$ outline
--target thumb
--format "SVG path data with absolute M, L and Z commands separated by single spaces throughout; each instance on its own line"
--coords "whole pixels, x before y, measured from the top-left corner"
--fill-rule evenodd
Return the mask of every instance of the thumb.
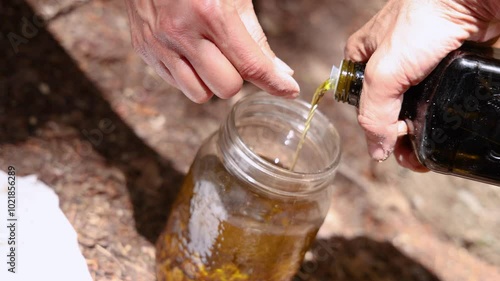
M 294 73 L 293 69 L 282 60 L 276 56 L 274 52 L 271 48 L 262 27 L 259 22 L 251 1 L 247 5 L 243 5 L 239 6 L 237 10 L 244 25 L 248 32 L 256 43 L 257 43 L 264 54 L 266 56 L 273 62 L 278 69 L 285 72 L 290 75 Z
M 298 84 L 289 73 L 280 69 L 280 67 L 266 55 L 261 47 L 251 35 L 245 26 L 239 14 L 235 10 L 234 14 L 230 12 L 225 15 L 225 20 L 212 23 L 208 27 L 212 40 L 238 71 L 243 79 L 252 83 L 271 94 L 291 98 L 298 97 L 300 89 Z

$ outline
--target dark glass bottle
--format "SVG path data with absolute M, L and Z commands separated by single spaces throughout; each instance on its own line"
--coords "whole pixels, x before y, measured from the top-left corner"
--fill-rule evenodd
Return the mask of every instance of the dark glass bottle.
M 408 124 L 410 137 L 413 148 L 420 162 L 432 171 L 459 176 L 500 186 L 500 61 L 499 50 L 495 49 L 465 46 L 449 54 L 423 82 L 411 88 L 405 93 L 400 118 Z M 337 100 L 358 106 L 364 75 L 364 64 L 343 60 L 338 76 L 334 95 Z

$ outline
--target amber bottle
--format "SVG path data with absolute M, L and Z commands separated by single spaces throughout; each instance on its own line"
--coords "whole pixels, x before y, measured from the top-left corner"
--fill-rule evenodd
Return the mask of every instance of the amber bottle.
M 407 123 L 413 148 L 420 162 L 432 171 L 459 176 L 500 186 L 500 58 L 498 49 L 465 46 L 449 54 L 423 82 L 411 88 L 405 93 L 400 118 Z M 364 77 L 364 64 L 343 60 L 338 74 L 335 88 L 335 99 L 358 107 Z

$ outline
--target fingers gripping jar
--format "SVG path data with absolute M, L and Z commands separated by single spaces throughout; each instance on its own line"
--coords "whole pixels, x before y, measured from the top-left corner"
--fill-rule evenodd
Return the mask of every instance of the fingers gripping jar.
M 298 269 L 306 252 L 323 221 L 329 207 L 332 188 L 331 183 L 340 159 L 339 135 L 326 117 L 320 113 L 316 115 L 294 171 L 288 170 L 309 110 L 309 104 L 296 100 L 289 100 L 262 93 L 244 97 L 233 108 L 224 124 L 201 147 L 192 165 L 170 214 L 167 224 L 157 243 L 157 280 L 180 281 L 196 280 L 267 281 L 290 280 Z

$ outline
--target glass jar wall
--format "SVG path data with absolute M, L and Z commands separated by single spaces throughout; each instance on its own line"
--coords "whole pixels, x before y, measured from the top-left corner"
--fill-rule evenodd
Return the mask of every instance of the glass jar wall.
M 291 279 L 299 267 L 305 254 L 323 221 L 329 207 L 333 179 L 340 157 L 339 135 L 326 117 L 320 113 L 316 114 L 294 171 L 288 171 L 309 110 L 309 105 L 302 101 L 285 99 L 261 93 L 243 98 L 236 104 L 220 129 L 204 142 L 197 154 L 170 214 L 166 227 L 157 243 L 157 276 L 159 281 L 220 280 L 282 281 Z

